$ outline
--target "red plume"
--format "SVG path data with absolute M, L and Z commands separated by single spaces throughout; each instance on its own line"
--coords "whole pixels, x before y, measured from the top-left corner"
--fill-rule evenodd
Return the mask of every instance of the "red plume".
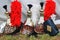
M 46 1 L 44 12 L 44 19 L 45 21 L 49 19 L 52 14 L 55 14 L 56 3 L 54 1 L 50 0 L 51 1 Z
M 21 18 L 22 14 L 21 16 L 22 11 L 22 7 L 21 3 L 16 0 L 13 2 L 11 2 L 11 9 L 10 18 L 12 26 L 18 26 L 18 28 L 21 24 Z

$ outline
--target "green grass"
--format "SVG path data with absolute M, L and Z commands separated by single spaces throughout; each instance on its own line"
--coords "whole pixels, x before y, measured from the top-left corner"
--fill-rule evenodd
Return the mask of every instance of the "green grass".
M 38 37 L 34 37 L 34 36 L 27 37 L 27 35 L 22 35 L 22 34 L 11 36 L 13 35 L 4 35 L 0 37 L 0 40 L 60 40 L 60 32 L 58 35 L 54 36 L 49 36 L 48 34 L 38 35 Z

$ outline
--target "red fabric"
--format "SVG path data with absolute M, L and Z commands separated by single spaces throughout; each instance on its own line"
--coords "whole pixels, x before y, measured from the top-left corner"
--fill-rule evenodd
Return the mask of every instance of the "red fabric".
M 53 1 L 51 0 L 45 0 L 48 1 Z
M 12 2 L 11 5 L 11 11 L 10 15 L 11 23 L 12 25 L 10 26 L 15 26 L 19 27 L 21 24 L 21 18 L 22 14 L 21 16 L 22 11 L 21 7 L 22 9 L 21 3 L 16 0 L 17 1 Z
M 54 1 L 46 1 L 44 12 L 44 19 L 45 21 L 49 19 L 53 13 L 54 15 L 55 13 L 55 9 L 56 5 Z

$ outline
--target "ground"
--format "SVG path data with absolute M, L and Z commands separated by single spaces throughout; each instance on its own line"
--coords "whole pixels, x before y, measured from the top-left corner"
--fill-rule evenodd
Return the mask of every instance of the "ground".
M 27 37 L 27 35 L 17 34 L 19 35 L 12 35 L 14 36 L 10 35 L 6 35 L 0 36 L 0 40 L 60 40 L 60 32 L 58 35 L 54 36 L 49 36 L 48 34 L 38 35 L 38 37 L 34 37 L 34 36 Z

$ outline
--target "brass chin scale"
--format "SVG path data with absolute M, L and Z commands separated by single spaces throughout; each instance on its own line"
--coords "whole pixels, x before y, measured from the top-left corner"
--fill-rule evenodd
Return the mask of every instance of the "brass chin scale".
M 29 9 L 27 12 L 27 19 L 25 25 L 32 26 L 33 28 L 33 23 L 31 18 L 32 14 L 31 10 L 32 6 L 31 4 L 26 5 L 30 8 Z
M 41 5 L 40 16 L 38 23 L 34 30 L 35 30 L 35 32 L 40 34 L 44 33 L 43 25 L 44 19 L 44 13 L 42 12 L 44 12 L 43 8 L 43 4 L 45 3 L 41 2 L 40 5 Z
M 10 24 L 10 19 L 9 12 L 7 10 L 7 5 L 5 5 L 2 7 L 6 10 L 5 14 L 7 18 L 6 23 L 5 30 L 4 28 L 4 33 L 7 34 L 11 33 L 15 30 L 17 29 L 15 27 L 11 27 Z
M 33 5 L 29 4 L 27 5 L 29 9 L 27 12 L 27 20 L 25 22 L 23 29 L 21 31 L 22 34 L 30 34 L 32 32 L 33 28 L 33 26 L 34 26 L 31 18 L 32 14 L 31 9 Z

